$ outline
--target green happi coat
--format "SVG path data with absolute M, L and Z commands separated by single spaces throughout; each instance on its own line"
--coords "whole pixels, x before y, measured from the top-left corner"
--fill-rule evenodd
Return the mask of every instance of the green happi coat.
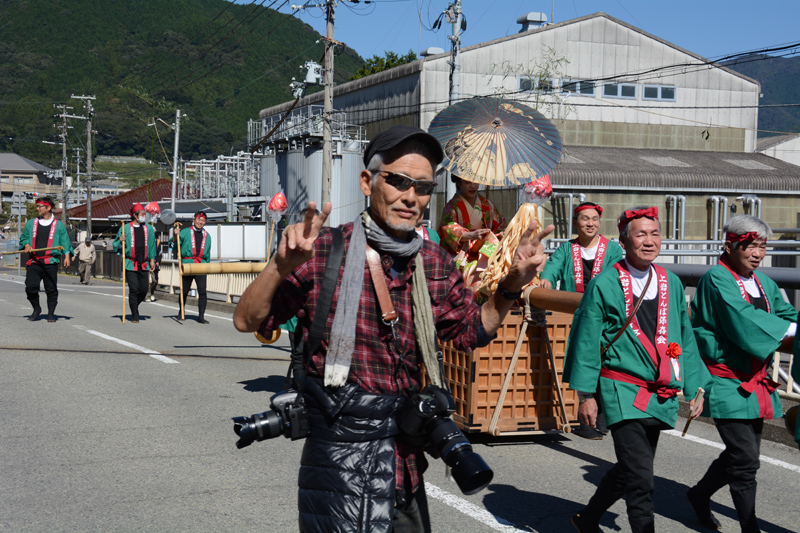
M 539 279 L 548 280 L 555 289 L 557 281 L 561 281 L 559 288 L 560 290 L 576 292 L 575 275 L 572 254 L 572 245 L 575 240 L 571 240 L 560 245 L 548 260 L 542 273 Z M 623 252 L 621 247 L 616 243 L 609 240 L 602 266 L 603 270 L 610 267 L 623 258 Z M 584 272 L 585 281 L 584 286 L 588 285 L 588 279 L 591 274 L 591 272 Z
M 194 263 L 192 252 L 192 242 L 194 238 L 194 226 L 189 226 L 191 227 L 182 229 L 179 234 L 180 240 L 181 263 Z M 201 263 L 210 263 L 210 253 L 212 240 L 210 234 L 204 229 L 201 231 L 205 232 L 206 237 L 206 241 L 204 253 L 202 255 L 197 255 Z M 196 252 L 200 254 L 200 247 L 199 244 L 196 248 Z
M 700 279 L 692 305 L 692 323 L 701 356 L 713 362 L 721 363 L 732 369 L 749 373 L 751 369 L 751 356 L 755 356 L 759 361 L 766 361 L 777 350 L 788 327 L 797 317 L 797 312 L 792 305 L 784 300 L 777 285 L 765 275 L 755 272 L 769 302 L 770 313 L 757 308 L 743 298 L 735 278 L 725 267 L 716 264 Z M 706 390 L 705 415 L 715 418 L 752 419 L 761 418 L 757 393 L 750 394 L 740 388 L 742 380 L 712 376 L 712 382 Z M 774 419 L 782 416 L 781 404 L 776 391 L 770 395 Z
M 149 224 L 144 224 L 147 228 L 147 242 L 146 257 L 142 265 L 142 270 L 150 270 L 149 260 L 155 259 L 157 253 L 156 246 L 156 231 L 153 226 Z M 124 227 L 125 231 L 125 269 L 129 271 L 134 271 L 134 266 L 131 254 L 131 223 L 126 223 Z M 119 256 L 121 243 L 120 236 L 123 228 L 120 228 L 113 243 L 113 249 Z
M 609 267 L 591 280 L 575 314 L 568 343 L 564 367 L 564 379 L 573 390 L 596 393 L 599 385 L 600 398 L 608 426 L 626 420 L 653 417 L 675 427 L 679 405 L 677 396 L 663 399 L 653 394 L 644 412 L 633 405 L 640 387 L 634 385 L 600 376 L 601 364 L 601 348 L 608 345 L 627 320 L 625 300 L 618 270 Z M 699 387 L 705 387 L 710 377 L 700 358 L 687 312 L 683 286 L 677 276 L 667 271 L 668 287 L 668 343 L 677 343 L 682 349 L 679 357 L 680 381 L 676 379 L 674 369 L 670 369 L 671 377 L 668 387 L 683 390 L 686 399 L 692 399 Z M 605 353 L 603 367 L 626 373 L 648 381 L 655 381 L 657 369 L 646 350 L 629 325 L 627 329 Z M 658 282 L 654 273 L 653 283 Z
M 62 262 L 65 255 L 70 255 L 74 254 L 74 250 L 69 238 L 66 227 L 60 220 L 54 219 L 50 224 L 56 224 L 51 247 L 63 246 L 64 250 L 53 250 L 45 252 L 40 252 L 36 254 L 41 260 L 47 264 L 58 264 Z M 33 241 L 33 226 L 36 219 L 32 218 L 26 224 L 19 239 L 19 249 L 22 250 L 26 244 L 35 249 L 37 244 Z M 39 225 L 37 229 L 37 233 L 44 232 L 49 235 L 52 226 L 45 226 Z

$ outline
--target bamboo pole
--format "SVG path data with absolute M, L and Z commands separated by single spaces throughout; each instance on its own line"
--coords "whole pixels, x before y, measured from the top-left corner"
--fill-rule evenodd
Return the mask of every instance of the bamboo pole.
M 525 289 L 523 297 L 535 307 L 548 310 L 573 314 L 578 307 L 583 296 L 581 293 L 536 287 L 529 287 Z
M 268 247 L 267 252 L 266 263 L 269 263 L 271 255 L 271 246 L 273 241 L 274 231 L 276 223 L 275 219 L 273 217 L 271 227 Z
M 232 263 L 189 263 L 182 265 L 182 270 L 185 275 L 227 274 L 244 274 L 259 273 L 266 267 L 268 263 L 230 262 Z
M 180 288 L 179 298 L 180 304 L 180 319 L 183 320 L 185 319 L 184 308 L 183 285 L 183 269 L 181 253 L 180 236 L 180 228 L 181 226 L 179 222 L 177 222 L 173 225 L 177 228 L 175 233 L 177 245 L 178 257 L 179 282 Z
M 63 246 L 57 246 L 55 247 L 44 248 L 36 249 L 32 249 L 26 252 L 25 250 L 20 250 L 7 252 L 5 251 L 1 253 L 4 255 L 10 255 L 26 253 L 35 253 L 53 250 L 58 250 L 62 251 L 64 250 Z
M 122 261 L 122 323 L 125 324 L 125 300 L 126 278 L 125 250 L 125 224 L 126 223 L 122 222 L 121 234 L 123 239 L 121 243 Z

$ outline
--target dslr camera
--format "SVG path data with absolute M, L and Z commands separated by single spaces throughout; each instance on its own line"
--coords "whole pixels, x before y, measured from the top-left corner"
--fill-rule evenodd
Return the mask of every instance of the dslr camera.
M 480 455 L 474 452 L 470 443 L 454 422 L 449 418 L 455 411 L 455 404 L 451 395 L 442 388 L 428 384 L 422 391 L 409 397 L 398 418 L 398 424 L 404 441 L 410 444 L 425 445 L 428 452 L 435 458 L 441 457 L 451 469 L 453 477 L 463 493 L 467 495 L 474 494 L 484 489 L 492 480 L 493 472 Z
M 247 417 L 233 417 L 234 431 L 239 438 L 236 444 L 237 448 L 241 449 L 256 441 L 261 441 L 282 435 L 293 440 L 298 440 L 307 436 L 309 428 L 307 409 L 302 397 L 295 391 L 282 391 L 272 396 L 270 400 L 270 410 Z

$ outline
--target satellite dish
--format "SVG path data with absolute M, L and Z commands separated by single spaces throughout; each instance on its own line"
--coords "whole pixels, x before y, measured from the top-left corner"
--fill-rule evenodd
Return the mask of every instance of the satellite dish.
M 67 190 L 68 189 L 71 189 L 73 184 L 73 176 L 69 175 L 65 178 Z
M 174 224 L 177 219 L 175 212 L 169 209 L 164 209 L 161 213 L 160 218 L 161 222 L 162 222 L 166 225 L 170 225 Z

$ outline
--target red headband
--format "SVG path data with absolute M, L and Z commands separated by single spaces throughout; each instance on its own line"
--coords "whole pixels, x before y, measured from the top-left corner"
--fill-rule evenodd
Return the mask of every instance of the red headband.
M 194 215 L 194 218 L 200 218 L 207 219 L 207 215 L 203 212 L 199 212 Z
M 144 210 L 144 208 L 141 203 L 135 203 L 131 209 L 131 214 Z
M 43 205 L 53 207 L 49 202 L 42 200 L 37 200 L 35 203 L 38 205 Z
M 751 240 L 754 241 L 759 239 L 759 236 L 757 232 L 752 231 L 743 234 L 739 234 L 731 232 L 726 232 L 726 241 L 733 242 L 738 242 Z
M 592 205 L 590 203 L 586 205 L 582 205 L 577 206 L 574 210 L 574 216 L 577 216 L 578 213 L 584 210 L 588 210 L 593 209 L 597 211 L 599 216 L 602 218 L 603 208 L 596 204 Z
M 635 219 L 646 217 L 652 218 L 658 220 L 658 207 L 650 207 L 645 209 L 633 210 L 625 210 L 619 220 L 618 228 L 621 233 L 623 227 Z

